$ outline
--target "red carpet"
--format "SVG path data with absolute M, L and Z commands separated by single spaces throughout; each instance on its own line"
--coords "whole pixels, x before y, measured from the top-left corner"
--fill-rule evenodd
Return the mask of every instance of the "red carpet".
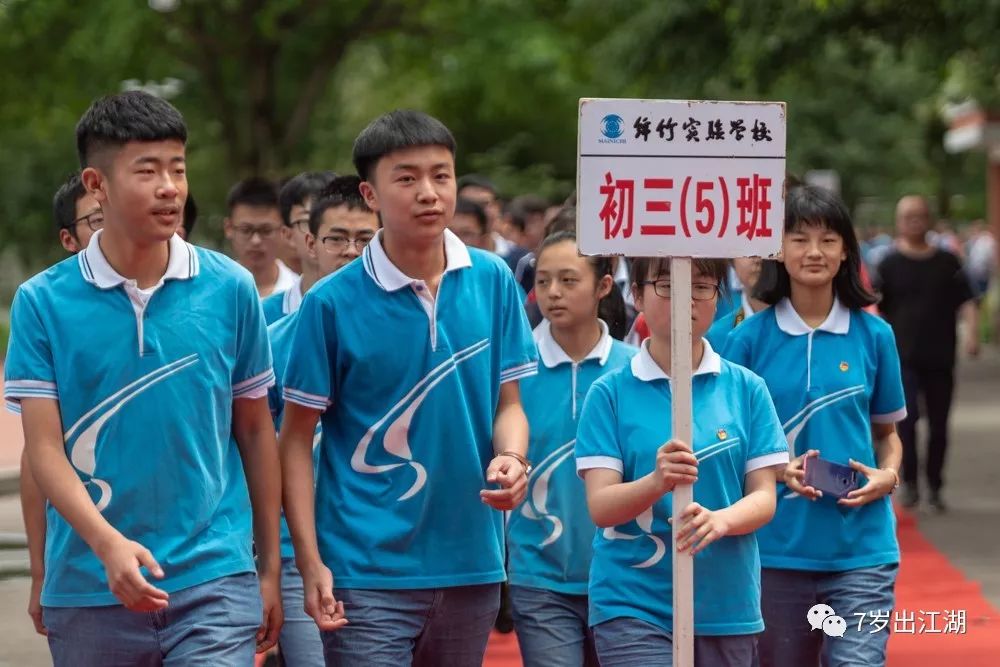
M 899 517 L 898 535 L 903 556 L 896 589 L 898 618 L 891 621 L 889 628 L 909 629 L 902 612 L 913 614 L 913 634 L 895 632 L 890 639 L 888 667 L 1000 667 L 1000 613 L 983 598 L 979 584 L 964 577 L 918 530 L 915 518 L 902 512 Z M 507 635 L 493 634 L 485 661 L 486 667 L 520 667 L 521 663 L 514 633 Z M 927 633 L 929 629 L 944 630 L 946 623 L 943 613 L 951 610 L 964 610 L 966 614 L 966 634 Z M 926 630 L 920 634 L 921 616 Z M 942 612 L 937 618 L 928 612 Z M 846 619 L 849 624 L 858 622 L 854 619 Z
M 899 513 L 898 535 L 902 554 L 900 572 L 896 587 L 897 610 L 913 613 L 919 620 L 920 612 L 964 610 L 967 618 L 965 634 L 911 634 L 895 633 L 889 641 L 889 667 L 997 667 L 1000 663 L 1000 613 L 983 597 L 978 583 L 968 580 L 918 530 L 915 519 L 909 514 Z M 943 630 L 943 616 L 938 616 L 936 625 Z M 934 619 L 927 614 L 926 623 L 929 629 Z

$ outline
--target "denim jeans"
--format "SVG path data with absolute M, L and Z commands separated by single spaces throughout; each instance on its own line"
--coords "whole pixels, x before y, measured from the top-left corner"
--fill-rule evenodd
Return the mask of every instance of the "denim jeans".
M 120 605 L 95 607 L 45 607 L 43 611 L 50 649 L 55 667 L 116 667 L 199 666 L 246 667 L 253 664 L 256 646 L 256 632 L 262 621 L 263 609 L 257 576 L 253 572 L 219 578 L 203 584 L 171 593 L 168 608 L 154 612 L 133 612 Z
M 639 619 L 622 617 L 593 626 L 594 636 L 601 667 L 672 667 L 672 635 L 661 628 Z M 704 636 L 696 635 L 694 639 L 694 667 L 753 667 L 755 659 L 757 635 Z
M 597 667 L 598 663 L 588 620 L 588 598 L 584 595 L 569 595 L 531 587 L 514 585 L 510 587 L 511 600 L 514 623 L 524 667 Z
M 335 598 L 343 602 L 348 624 L 339 630 L 322 633 L 326 663 L 331 666 L 440 667 L 481 667 L 487 644 L 499 607 L 500 583 L 432 589 L 401 590 L 335 589 Z
M 866 621 L 859 631 L 859 614 L 887 613 L 891 616 L 894 606 L 894 586 L 898 569 L 897 563 L 837 572 L 816 572 L 763 568 L 762 573 L 762 611 L 766 627 L 760 641 L 760 667 L 856 667 L 879 667 L 885 665 L 889 628 L 873 633 Z M 811 608 L 818 603 L 827 605 L 846 622 L 846 631 L 842 637 L 826 635 L 822 628 L 814 630 L 807 617 Z
M 292 557 L 282 560 L 281 584 L 284 620 L 279 639 L 279 646 L 284 664 L 290 667 L 322 667 L 325 663 L 322 643 L 319 630 L 313 618 L 304 612 L 304 603 L 303 582 Z

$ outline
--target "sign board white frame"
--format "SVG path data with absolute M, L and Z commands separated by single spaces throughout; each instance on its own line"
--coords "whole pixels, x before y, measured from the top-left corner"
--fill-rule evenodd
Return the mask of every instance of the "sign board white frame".
M 581 99 L 579 107 L 577 188 L 577 237 L 582 254 L 671 257 L 671 357 L 672 437 L 693 445 L 691 287 L 692 257 L 774 256 L 780 249 L 784 218 L 784 195 L 786 128 L 784 103 L 608 99 Z M 693 557 L 676 549 L 676 535 L 672 530 L 673 588 L 673 664 L 677 667 L 694 667 Z M 672 516 L 678 516 L 693 501 L 693 486 L 677 486 L 672 493 Z

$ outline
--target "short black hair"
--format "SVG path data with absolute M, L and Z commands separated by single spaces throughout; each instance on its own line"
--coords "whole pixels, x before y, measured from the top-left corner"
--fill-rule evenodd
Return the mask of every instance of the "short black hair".
M 318 234 L 324 213 L 329 209 L 343 206 L 350 210 L 365 211 L 372 212 L 360 192 L 361 177 L 356 176 L 341 176 L 333 178 L 317 196 L 310 209 L 309 224 L 310 231 L 314 236 Z
M 525 230 L 528 217 L 532 215 L 544 215 L 549 207 L 549 203 L 544 199 L 536 195 L 527 194 L 519 196 L 515 198 L 510 202 L 508 210 L 511 222 L 518 230 L 523 232 Z
M 74 223 L 76 219 L 76 203 L 87 193 L 79 173 L 75 173 L 68 178 L 59 188 L 54 195 L 52 204 L 53 208 L 53 217 L 57 230 L 68 229 L 75 238 L 76 232 Z
M 865 287 L 861 279 L 861 251 L 851 219 L 846 207 L 836 194 L 824 188 L 808 185 L 791 188 L 786 195 L 784 229 L 786 235 L 805 227 L 821 227 L 837 234 L 842 238 L 846 256 L 833 280 L 834 294 L 845 307 L 852 309 L 860 309 L 879 302 L 878 296 Z M 791 295 L 791 281 L 785 265 L 780 262 L 766 262 L 754 295 L 762 301 L 772 305 Z
M 670 276 L 670 257 L 637 257 L 630 259 L 630 283 L 635 286 L 634 290 L 641 290 L 641 284 L 646 281 L 655 280 Z M 712 258 L 692 258 L 692 274 L 695 270 L 706 276 L 716 280 L 718 287 L 718 304 L 728 292 L 728 277 L 729 263 L 726 259 Z
M 395 151 L 406 148 L 422 146 L 444 146 L 455 156 L 456 144 L 454 137 L 445 125 L 435 118 L 423 112 L 412 110 L 395 110 L 376 118 L 358 135 L 353 145 L 352 160 L 359 176 L 365 181 L 371 180 L 375 165 L 383 157 Z
M 331 171 L 302 172 L 288 180 L 281 186 L 279 194 L 279 208 L 284 226 L 291 226 L 290 214 L 293 207 L 297 205 L 303 206 L 307 200 L 314 199 L 337 175 Z
M 251 177 L 236 183 L 230 190 L 226 198 L 227 215 L 231 215 L 234 208 L 238 205 L 266 208 L 278 208 L 279 195 L 277 185 L 268 179 L 260 177 Z
M 489 191 L 494 195 L 498 195 L 498 191 L 494 183 L 486 177 L 479 174 L 465 174 L 457 180 L 457 191 L 460 193 L 465 187 L 478 187 Z
M 182 214 L 183 218 L 182 226 L 185 232 L 185 238 L 190 242 L 192 233 L 196 223 L 198 215 L 198 209 L 195 199 L 192 194 L 188 192 Z
M 178 140 L 186 144 L 187 130 L 182 114 L 166 100 L 142 91 L 133 90 L 100 98 L 94 101 L 78 122 L 76 129 L 77 150 L 81 168 L 91 166 L 96 156 L 109 149 L 117 149 L 132 141 L 146 142 L 170 140 Z
M 477 203 L 465 198 L 459 197 L 456 202 L 455 212 L 454 215 L 464 215 L 471 216 L 475 219 L 482 235 L 488 231 L 488 219 L 484 208 Z

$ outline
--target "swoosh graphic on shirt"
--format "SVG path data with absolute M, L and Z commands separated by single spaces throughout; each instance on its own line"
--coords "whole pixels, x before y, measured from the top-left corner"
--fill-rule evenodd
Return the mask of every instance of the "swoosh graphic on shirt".
M 112 491 L 110 484 L 96 477 L 96 446 L 102 429 L 109 419 L 131 400 L 146 390 L 175 374 L 199 362 L 198 354 L 193 354 L 165 365 L 141 377 L 102 401 L 86 413 L 65 432 L 64 440 L 68 446 L 75 435 L 75 443 L 70 446 L 70 460 L 75 468 L 89 477 L 85 484 L 92 484 L 99 490 L 100 496 L 95 504 L 99 512 L 103 511 L 111 501 Z M 83 424 L 97 413 L 101 415 L 85 429 L 78 431 Z
M 604 528 L 603 537 L 609 540 L 636 540 L 644 537 L 648 538 L 654 543 L 655 549 L 654 553 L 648 560 L 630 566 L 637 569 L 644 569 L 657 564 L 666 553 L 666 545 L 660 537 L 652 534 L 653 511 L 652 506 L 636 517 L 635 521 L 642 531 L 641 535 L 634 535 L 620 532 L 614 527 Z
M 574 455 L 575 438 L 557 448 L 540 462 L 536 468 L 536 474 L 531 476 L 528 500 L 522 506 L 522 515 L 533 520 L 548 520 L 553 526 L 551 533 L 538 545 L 541 549 L 558 540 L 564 531 L 563 523 L 559 517 L 549 512 L 547 508 L 547 503 L 550 479 L 552 475 L 560 465 Z
M 790 456 L 794 458 L 796 442 L 798 437 L 807 425 L 811 418 L 821 411 L 841 401 L 866 391 L 864 385 L 855 385 L 821 397 L 809 403 L 798 413 L 785 422 L 782 426 L 788 443 Z M 801 496 L 795 492 L 788 492 L 782 498 L 790 499 Z
M 415 414 L 432 389 L 457 369 L 458 365 L 470 359 L 489 348 L 489 339 L 484 339 L 456 353 L 430 371 L 419 381 L 377 422 L 369 428 L 356 447 L 351 459 L 351 467 L 356 472 L 364 474 L 378 474 L 408 465 L 416 472 L 416 479 L 409 489 L 399 497 L 397 501 L 409 499 L 418 493 L 426 484 L 427 472 L 423 465 L 414 460 L 408 439 L 409 429 Z M 375 436 L 388 420 L 395 417 L 386 429 L 383 439 L 383 447 L 386 452 L 402 459 L 402 462 L 377 465 L 369 465 L 366 460 L 368 450 Z

